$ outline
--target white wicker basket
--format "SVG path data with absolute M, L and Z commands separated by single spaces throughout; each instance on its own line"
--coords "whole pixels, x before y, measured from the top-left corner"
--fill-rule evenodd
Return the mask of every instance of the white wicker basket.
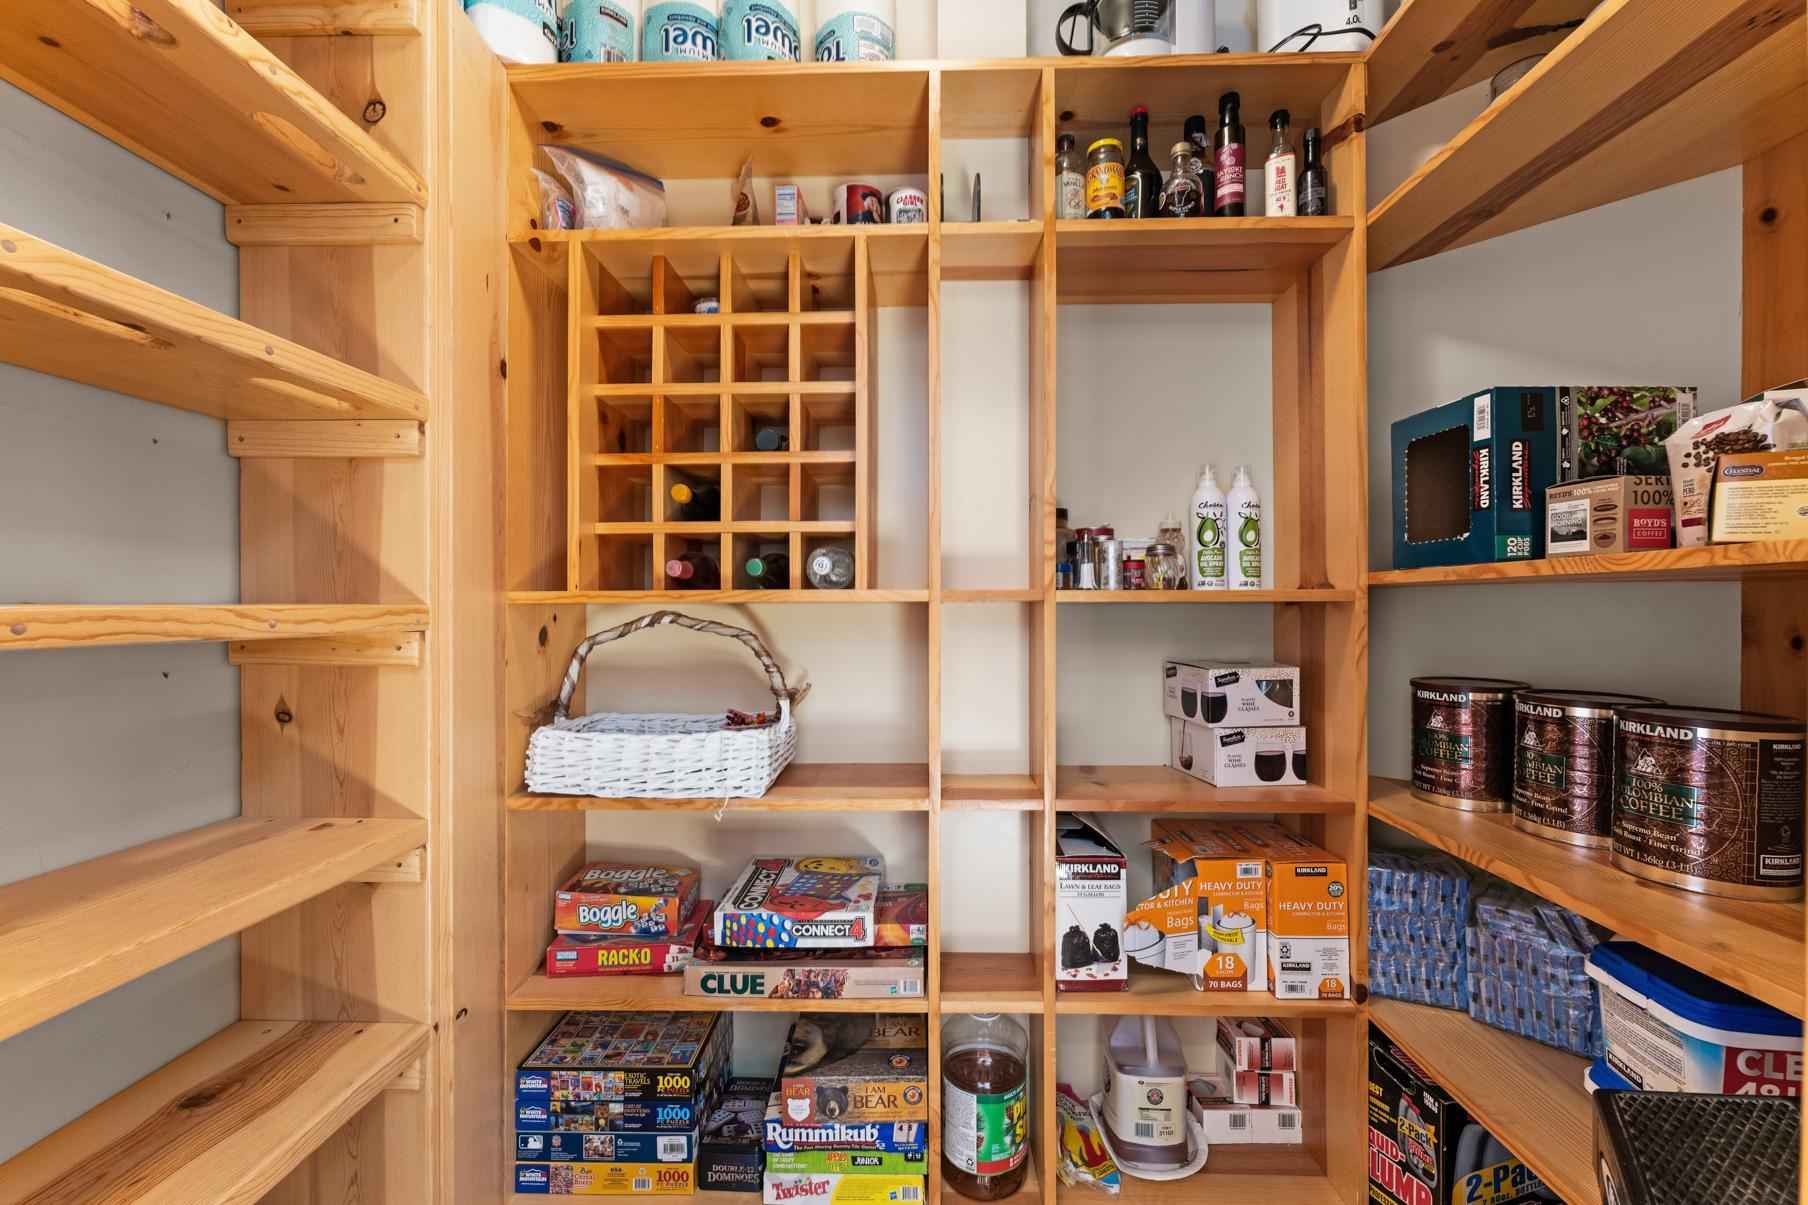
M 550 720 L 530 738 L 526 762 L 526 783 L 531 792 L 609 798 L 756 798 L 763 795 L 795 755 L 796 731 L 791 708 L 804 692 L 789 689 L 774 659 L 751 631 L 663 610 L 586 638 L 575 650 Z M 766 671 L 779 711 L 779 722 L 762 728 L 725 729 L 725 715 L 608 713 L 571 717 L 570 706 L 585 659 L 595 647 L 650 628 L 669 624 L 736 639 L 753 651 Z

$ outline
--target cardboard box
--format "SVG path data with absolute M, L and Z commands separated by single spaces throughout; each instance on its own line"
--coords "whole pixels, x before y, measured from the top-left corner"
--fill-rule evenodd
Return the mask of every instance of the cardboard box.
M 1154 883 L 1165 888 L 1126 915 L 1126 950 L 1140 962 L 1189 974 L 1201 990 L 1265 992 L 1268 932 L 1267 864 L 1253 843 L 1224 826 L 1205 822 L 1156 819 L 1146 846 L 1152 851 Z
M 1303 1143 L 1302 1113 L 1297 1107 L 1278 1106 L 1249 1109 L 1250 1139 L 1255 1144 L 1280 1144 L 1297 1145 Z
M 1370 1201 L 1392 1205 L 1484 1201 L 1492 1205 L 1528 1205 L 1549 1200 L 1543 1182 L 1515 1156 L 1489 1165 L 1482 1162 L 1487 1146 L 1486 1133 L 1464 1137 L 1469 1128 L 1482 1129 L 1465 1110 L 1377 1028 L 1371 1027 L 1369 1045 L 1368 1131 L 1370 1151 Z M 1459 1163 L 1459 1149 L 1474 1152 L 1467 1167 Z
M 1201 1127 L 1209 1145 L 1247 1145 L 1253 1141 L 1249 1107 L 1232 1100 L 1228 1093 L 1228 1085 L 1219 1082 L 1214 1078 L 1190 1078 L 1188 1082 L 1188 1106 L 1190 1115 Z
M 685 995 L 796 1000 L 913 998 L 925 995 L 925 958 L 923 950 L 910 948 L 858 950 L 845 952 L 866 957 L 840 958 L 813 951 L 733 951 L 706 945 L 698 948 L 697 958 L 684 969 Z
M 1280 999 L 1343 999 L 1349 995 L 1351 980 L 1349 889 L 1348 866 L 1343 860 L 1275 823 L 1239 825 L 1239 829 L 1261 844 L 1269 865 L 1268 898 L 1267 988 Z
M 700 877 L 696 869 L 646 866 L 598 862 L 585 865 L 555 895 L 554 927 L 560 933 L 649 936 L 675 936 L 680 932 L 698 898 Z
M 763 1205 L 907 1205 L 923 1201 L 925 1180 L 922 1175 L 897 1176 L 862 1174 L 836 1175 L 792 1175 L 767 1173 L 764 1177 Z
M 1309 770 L 1306 728 L 1297 726 L 1249 728 L 1211 727 L 1170 717 L 1171 767 L 1214 786 L 1259 788 L 1306 785 Z
M 833 1122 L 803 1126 L 791 1122 L 785 1117 L 781 1093 L 775 1090 L 769 1099 L 764 1121 L 764 1147 L 768 1153 L 822 1150 L 924 1154 L 927 1149 L 927 1123 L 923 1121 L 882 1123 L 876 1122 L 847 1123 Z
M 716 1090 L 725 1078 L 727 1052 L 732 1046 L 732 1014 L 707 1012 L 657 1013 L 651 1012 L 567 1012 L 516 1071 L 517 1100 L 589 1101 L 688 1104 Z M 638 1049 L 623 1054 L 621 1046 L 631 1044 Z
M 515 1160 L 523 1162 L 674 1163 L 694 1164 L 698 1151 L 698 1130 L 675 1134 L 629 1134 L 594 1132 L 542 1131 L 517 1129 Z
M 1538 558 L 1543 554 L 1543 512 L 1545 491 L 1558 480 L 1559 436 L 1555 387 L 1496 387 L 1393 423 L 1391 430 L 1391 453 L 1394 568 L 1401 569 Z
M 1237 1103 L 1252 1106 L 1268 1106 L 1273 1105 L 1297 1107 L 1298 1101 L 1296 1073 L 1289 1071 L 1237 1071 L 1232 1074 L 1232 1099 Z
M 1710 540 L 1715 543 L 1808 539 L 1808 450 L 1724 454 L 1716 462 L 1710 509 Z
M 756 857 L 725 894 L 715 914 L 712 941 L 720 947 L 807 949 L 871 947 L 874 943 L 875 905 L 881 886 L 883 863 L 881 858 L 853 856 Z
M 928 899 L 927 884 L 887 884 L 882 887 L 875 908 L 875 925 L 874 946 L 890 948 L 926 946 L 928 931 Z
M 774 184 L 774 226 L 797 226 L 810 224 L 810 211 L 800 187 L 793 183 Z
M 1282 664 L 1202 659 L 1168 660 L 1164 666 L 1164 709 L 1169 716 L 1213 727 L 1240 728 L 1299 724 L 1301 699 L 1300 669 Z
M 1556 486 L 1547 491 L 1546 526 L 1547 556 L 1668 549 L 1672 546 L 1673 499 L 1668 475 L 1607 477 Z
M 1124 937 L 1127 890 L 1127 862 L 1095 816 L 1073 813 L 1057 817 L 1055 839 L 1056 914 L 1062 934 L 1058 942 L 1057 989 L 1075 991 L 1128 990 L 1128 965 Z
M 1299 1071 L 1297 1038 L 1282 1024 L 1274 1019 L 1220 1017 L 1217 1021 L 1217 1044 L 1227 1057 L 1232 1068 L 1239 1071 Z
M 1664 441 L 1694 416 L 1697 392 L 1692 386 L 1557 386 L 1560 467 L 1557 480 L 1567 482 L 1606 476 L 1668 476 L 1669 468 Z
M 707 1132 L 700 1146 L 696 1164 L 698 1186 L 701 1191 L 719 1190 L 758 1193 L 766 1157 L 762 1145 L 764 1112 L 774 1086 L 771 1079 L 742 1077 L 730 1080 L 709 1119 Z
M 615 936 L 596 934 L 558 934 L 546 953 L 545 970 L 548 978 L 627 974 L 665 974 L 678 972 L 691 961 L 696 943 L 711 915 L 712 901 L 699 898 L 677 936 Z
M 686 1164 L 577 1163 L 516 1163 L 515 1168 L 515 1192 L 523 1194 L 562 1195 L 692 1195 L 695 1191 L 694 1167 Z
M 924 1017 L 895 1014 L 805 1013 L 792 1024 L 786 1040 L 782 1077 L 778 1087 L 786 1120 L 799 1125 L 816 1125 L 828 1122 L 887 1122 L 927 1120 L 928 1114 L 928 1081 L 927 1028 Z
M 617 1101 L 532 1099 L 516 1097 L 517 1129 L 530 1131 L 605 1132 L 645 1135 L 695 1133 L 710 1110 L 707 1097 L 701 1095 L 688 1101 L 621 1102 Z M 641 1154 L 620 1156 L 606 1161 L 658 1161 L 654 1155 L 643 1150 Z
M 822 1175 L 867 1174 L 891 1176 L 922 1176 L 926 1169 L 926 1153 L 830 1150 L 766 1152 L 766 1170 L 772 1174 L 817 1176 Z

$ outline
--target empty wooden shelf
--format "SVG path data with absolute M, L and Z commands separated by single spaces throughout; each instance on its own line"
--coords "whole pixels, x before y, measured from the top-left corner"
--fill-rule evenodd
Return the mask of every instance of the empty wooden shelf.
M 198 606 L 171 604 L 131 606 L 93 605 L 38 605 L 0 606 L 0 650 L 195 641 L 264 641 L 322 637 L 398 635 L 423 630 L 429 621 L 425 605 L 354 605 L 320 604 Z
M 1548 52 L 1576 28 L 1595 6 L 1598 0 L 1408 0 L 1387 24 L 1367 55 L 1369 78 L 1369 123 L 1377 124 L 1491 77 L 1510 63 Z
M 427 824 L 417 819 L 278 818 L 242 816 L 2 886 L 0 891 L 0 1039 L 8 1037 L 210 943 L 402 858 L 426 842 Z

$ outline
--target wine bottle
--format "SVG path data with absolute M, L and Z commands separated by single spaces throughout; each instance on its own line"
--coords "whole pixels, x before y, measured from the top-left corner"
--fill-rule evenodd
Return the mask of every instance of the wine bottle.
M 806 566 L 806 574 L 811 586 L 820 590 L 834 590 L 851 588 L 854 578 L 854 559 L 852 553 L 840 546 L 828 545 L 811 551 Z
M 666 564 L 668 588 L 682 590 L 718 590 L 721 584 L 719 567 L 715 558 L 703 553 L 687 552 L 671 559 Z
M 769 555 L 752 557 L 745 564 L 746 573 L 753 581 L 756 588 L 771 590 L 789 589 L 790 583 L 789 559 L 786 553 L 775 553 Z
M 717 522 L 720 517 L 720 492 L 718 486 L 707 484 L 693 486 L 681 482 L 673 485 L 670 490 L 670 497 L 679 507 L 678 520 L 684 522 Z
M 782 427 L 765 427 L 755 432 L 754 445 L 756 450 L 765 453 L 784 451 L 789 448 L 789 435 Z

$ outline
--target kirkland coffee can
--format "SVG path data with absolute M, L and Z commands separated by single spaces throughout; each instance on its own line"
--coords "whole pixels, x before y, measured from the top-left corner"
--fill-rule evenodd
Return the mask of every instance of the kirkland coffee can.
M 1618 710 L 1617 777 L 1613 830 L 1613 863 L 1630 874 L 1700 893 L 1744 899 L 1788 901 L 1803 898 L 1804 721 L 1779 715 L 1676 707 L 1631 707 Z
M 1510 809 L 1512 783 L 1513 693 L 1530 688 L 1525 682 L 1482 678 L 1428 677 L 1412 679 L 1413 758 L 1411 794 L 1424 802 L 1471 811 L 1504 812 Z
M 1603 847 L 1611 846 L 1614 788 L 1615 708 L 1631 706 L 1663 706 L 1664 700 L 1641 696 L 1566 690 L 1527 690 L 1516 693 L 1513 775 L 1513 810 L 1515 826 L 1535 835 L 1576 845 Z

